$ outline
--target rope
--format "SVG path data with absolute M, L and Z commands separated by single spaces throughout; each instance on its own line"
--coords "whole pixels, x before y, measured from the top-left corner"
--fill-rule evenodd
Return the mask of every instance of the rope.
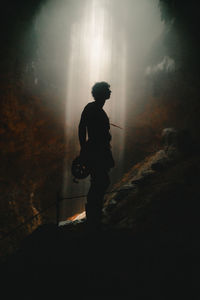
M 55 205 L 59 202 L 62 202 L 64 200 L 68 200 L 82 198 L 88 196 L 86 195 L 76 195 L 78 196 L 74 196 L 62 198 L 49 205 L 49 206 L 42 210 L 41 210 L 36 214 L 27 220 L 23 222 L 2 237 L 1 236 L 0 241 L 4 240 L 6 238 L 11 235 L 16 231 L 22 227 L 26 224 L 27 224 L 35 218 L 40 215 L 47 210 Z M 117 190 L 110 191 L 105 193 L 106 194 L 110 194 L 119 192 L 124 191 L 126 191 L 134 189 L 134 187 L 130 187 L 132 188 L 129 188 Z
M 119 126 L 112 123 L 109 124 L 120 129 L 124 129 L 123 128 Z

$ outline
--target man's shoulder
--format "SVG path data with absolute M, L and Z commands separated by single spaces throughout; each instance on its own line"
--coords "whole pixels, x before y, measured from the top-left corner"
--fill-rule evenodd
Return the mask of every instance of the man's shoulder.
M 91 102 L 87 104 L 84 108 L 83 112 L 88 113 L 93 112 L 96 108 L 95 102 Z
M 84 109 L 93 109 L 95 106 L 95 102 L 93 101 L 94 102 L 89 102 L 85 107 Z

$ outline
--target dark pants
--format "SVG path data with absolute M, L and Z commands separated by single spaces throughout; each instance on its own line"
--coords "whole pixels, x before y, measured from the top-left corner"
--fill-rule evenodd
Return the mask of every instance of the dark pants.
M 91 183 L 89 191 L 87 196 L 86 213 L 87 223 L 90 228 L 96 230 L 100 229 L 101 227 L 102 212 L 104 196 L 107 189 L 110 183 L 109 174 L 109 169 L 103 168 L 103 166 L 99 166 L 91 169 Z

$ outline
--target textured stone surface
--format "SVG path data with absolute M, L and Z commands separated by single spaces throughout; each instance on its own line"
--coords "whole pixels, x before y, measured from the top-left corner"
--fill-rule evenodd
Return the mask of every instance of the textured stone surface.
M 180 152 L 176 152 L 176 146 L 174 152 L 179 153 L 179 155 L 168 155 L 168 151 L 160 150 L 134 166 L 122 179 L 116 186 L 116 189 L 120 190 L 127 185 L 131 187 L 130 181 L 133 187 L 128 191 L 121 191 L 112 196 L 112 195 L 107 196 L 107 200 L 105 206 L 104 222 L 118 228 L 132 228 L 133 232 L 153 230 L 173 230 L 173 225 L 175 231 L 177 226 L 187 227 L 187 223 L 194 222 L 192 215 L 196 217 L 196 211 L 198 208 L 199 191 L 198 184 L 198 178 L 200 174 L 200 162 L 198 153 L 194 152 L 189 155 L 183 156 Z

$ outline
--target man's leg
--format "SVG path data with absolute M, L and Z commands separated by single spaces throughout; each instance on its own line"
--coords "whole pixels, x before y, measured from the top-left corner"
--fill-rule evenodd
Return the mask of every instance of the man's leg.
M 100 169 L 93 170 L 91 173 L 91 183 L 89 191 L 87 197 L 86 212 L 87 224 L 92 228 L 96 229 L 100 229 L 101 225 L 102 211 L 103 205 L 103 201 L 106 190 L 108 187 L 110 183 L 109 175 L 108 174 L 108 170 L 102 169 L 98 168 Z

